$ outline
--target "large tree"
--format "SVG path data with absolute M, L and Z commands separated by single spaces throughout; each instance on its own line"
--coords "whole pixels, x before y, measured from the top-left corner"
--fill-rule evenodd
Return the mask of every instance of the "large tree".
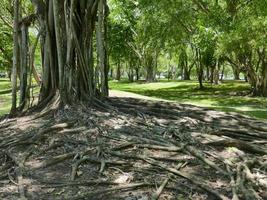
M 108 95 L 107 69 L 106 34 L 106 19 L 109 11 L 105 0 L 71 0 L 73 1 L 65 0 L 45 0 L 32 0 L 36 13 L 25 17 L 19 22 L 19 14 L 15 13 L 14 28 L 14 54 L 14 58 L 13 89 L 13 103 L 12 112 L 16 107 L 16 96 L 15 96 L 17 60 L 20 58 L 21 73 L 21 78 L 26 81 L 21 81 L 21 90 L 20 95 L 22 104 L 23 99 L 27 98 L 26 92 L 29 85 L 27 81 L 27 76 L 31 76 L 32 70 L 28 73 L 27 69 L 31 69 L 33 61 L 29 59 L 27 55 L 28 49 L 28 26 L 37 18 L 39 34 L 36 39 L 40 38 L 42 69 L 42 81 L 39 99 L 39 105 L 44 105 L 54 97 L 59 97 L 60 103 L 67 104 L 81 100 L 88 100 L 92 102 L 97 99 Z M 17 33 L 19 28 L 21 29 L 21 46 L 20 56 L 15 56 L 18 54 L 16 45 L 18 45 Z M 18 11 L 19 0 L 14 3 L 14 11 Z M 95 49 L 95 41 L 97 41 L 97 49 Z M 99 74 L 94 72 L 99 70 Z M 99 56 L 94 57 L 95 53 Z M 36 44 L 32 47 L 36 48 Z

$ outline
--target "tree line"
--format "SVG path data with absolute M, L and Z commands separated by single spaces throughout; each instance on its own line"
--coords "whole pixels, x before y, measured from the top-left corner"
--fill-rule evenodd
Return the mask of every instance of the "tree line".
M 222 77 L 225 70 L 230 67 L 234 79 L 239 80 L 241 75 L 251 84 L 251 93 L 260 96 L 267 96 L 266 37 L 266 27 L 267 1 L 255 0 L 257 1 L 243 0 L 216 0 L 208 1 L 202 0 L 198 1 L 194 0 L 168 0 L 150 1 L 146 0 L 130 1 L 124 0 L 120 1 L 116 0 L 111 0 L 111 10 L 109 38 L 110 54 L 113 65 L 111 75 L 114 71 L 118 74 L 114 78 L 119 79 L 121 71 L 125 71 L 131 81 L 133 81 L 133 74 L 137 81 L 141 75 L 148 81 L 154 81 L 160 72 L 165 71 L 168 77 L 175 79 L 179 77 L 184 80 L 190 80 L 193 71 L 202 89 L 203 85 L 203 80 L 207 80 L 216 85 Z M 175 64 L 170 65 L 167 61 L 160 63 L 162 57 L 174 60 Z
M 235 79 L 240 79 L 240 73 L 250 83 L 252 95 L 267 96 L 267 59 L 266 52 L 267 0 L 214 0 L 210 1 L 202 0 L 160 0 L 156 1 L 142 0 L 60 0 L 15 0 L 11 3 L 7 0 L 3 0 L 0 9 L 0 34 L 2 38 L 0 46 L 0 59 L 1 69 L 7 71 L 10 78 L 12 73 L 13 94 L 12 111 L 28 109 L 33 76 L 40 85 L 39 104 L 47 104 L 55 95 L 60 97 L 60 101 L 63 105 L 82 100 L 92 102 L 108 95 L 108 78 L 114 78 L 120 80 L 123 73 L 127 75 L 130 82 L 143 78 L 149 82 L 153 81 L 164 72 L 168 79 L 178 79 L 189 80 L 194 76 L 199 82 L 200 88 L 203 88 L 203 81 L 208 81 L 217 85 L 227 69 L 231 68 L 231 72 Z M 40 67 L 36 71 L 35 62 L 40 59 Z M 17 80 L 19 80 L 19 98 L 17 98 Z M 41 81 L 39 76 L 37 71 L 41 72 Z

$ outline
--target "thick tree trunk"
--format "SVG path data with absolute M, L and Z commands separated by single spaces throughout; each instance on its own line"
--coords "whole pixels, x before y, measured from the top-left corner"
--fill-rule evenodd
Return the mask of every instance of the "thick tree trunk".
M 237 67 L 233 67 L 234 80 L 240 80 L 240 71 Z
M 13 59 L 12 78 L 12 105 L 11 109 L 10 114 L 15 114 L 16 110 L 17 98 L 17 72 L 19 56 L 19 6 L 19 0 L 14 0 L 14 19 L 13 30 L 14 28 L 13 37 Z
M 253 91 L 253 95 L 267 97 L 267 57 L 265 54 L 265 50 L 264 48 L 261 54 L 260 59 L 261 66 L 260 64 L 261 70 L 260 74 L 257 73 L 252 66 L 249 66 L 249 70 L 247 74 L 249 78 L 250 83 L 252 86 Z
M 73 1 L 64 0 L 46 1 L 46 4 L 39 0 L 34 0 L 39 16 L 40 25 L 45 33 L 41 39 L 42 58 L 43 72 L 40 96 L 40 101 L 45 101 L 50 99 L 55 94 L 59 93 L 63 104 L 74 102 L 78 100 L 87 100 L 91 101 L 101 96 L 106 96 L 108 92 L 107 87 L 108 82 L 107 75 L 108 74 L 107 59 L 104 40 L 106 28 L 105 18 L 107 13 L 107 6 L 105 0 L 95 0 L 85 1 L 71 0 Z M 98 46 L 99 64 L 101 76 L 101 84 L 97 84 L 95 80 L 97 79 L 95 72 L 94 59 L 94 43 L 95 23 L 98 22 L 98 29 L 97 34 L 98 38 L 97 45 Z M 96 19 L 98 15 L 98 21 Z
M 57 66 L 58 74 L 58 87 L 63 101 L 67 100 L 67 97 L 65 93 L 65 88 L 64 77 L 66 61 L 66 45 L 67 41 L 66 36 L 66 24 L 64 16 L 64 5 L 61 0 L 53 0 L 54 27 L 55 35 L 55 44 L 52 45 L 56 45 L 57 58 L 57 62 L 58 68 Z
M 145 68 L 147 69 L 146 80 L 148 82 L 153 82 L 154 80 L 154 73 L 153 66 L 150 65 Z
M 185 66 L 183 69 L 183 80 L 190 80 L 191 79 L 190 76 L 190 69 L 189 71 L 188 66 Z

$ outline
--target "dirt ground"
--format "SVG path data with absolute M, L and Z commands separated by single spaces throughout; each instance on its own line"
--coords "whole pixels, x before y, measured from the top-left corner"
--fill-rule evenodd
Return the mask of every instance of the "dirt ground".
M 267 199 L 267 155 L 267 123 L 236 114 L 228 114 L 188 105 L 183 105 L 170 102 L 153 101 L 140 98 L 119 97 L 114 94 L 112 98 L 92 107 L 85 104 L 58 109 L 56 105 L 50 105 L 48 109 L 12 119 L 3 119 L 0 123 L 0 199 L 41 199 L 45 200 L 66 199 L 112 199 L 139 200 L 160 199 L 164 200 L 175 199 L 211 199 Z

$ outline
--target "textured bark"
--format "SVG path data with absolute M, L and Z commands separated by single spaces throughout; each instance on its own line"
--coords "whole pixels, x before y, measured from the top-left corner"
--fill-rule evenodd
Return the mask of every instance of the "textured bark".
M 82 1 L 74 0 L 70 1 L 66 0 L 62 1 L 58 0 L 52 1 L 47 1 L 45 5 L 42 0 L 34 0 L 38 16 L 40 26 L 44 33 L 41 38 L 42 62 L 43 73 L 40 97 L 40 101 L 44 101 L 59 93 L 63 104 L 71 103 L 80 100 L 92 100 L 101 96 L 108 96 L 108 91 L 107 86 L 108 82 L 107 76 L 108 72 L 107 57 L 105 42 L 105 37 L 106 25 L 105 20 L 107 13 L 107 4 L 105 0 L 99 0 Z M 97 84 L 98 73 L 95 73 L 94 58 L 94 46 L 95 24 L 97 21 L 97 42 L 100 74 L 101 78 L 101 84 Z
M 233 68 L 234 80 L 240 80 L 240 69 L 238 69 L 238 68 L 233 66 Z
M 19 0 L 15 0 L 14 3 L 14 23 L 13 27 L 14 31 L 13 36 L 13 45 L 14 43 L 13 50 L 13 60 L 12 79 L 12 101 L 11 114 L 15 114 L 16 110 L 17 98 L 17 72 L 19 56 L 19 35 L 18 36 L 19 28 Z
M 203 84 L 204 72 L 203 67 L 203 63 L 201 61 L 201 53 L 199 49 L 195 49 L 196 56 L 197 62 L 196 61 L 197 71 L 197 75 L 199 84 L 199 88 L 202 89 L 204 88 Z
M 64 71 L 66 63 L 66 41 L 67 43 L 66 36 L 66 31 L 64 15 L 64 5 L 61 0 L 53 0 L 53 5 L 54 21 L 55 31 L 56 41 L 56 45 L 58 65 L 58 86 L 60 90 L 62 98 L 64 101 L 66 99 L 65 92 L 64 75 Z
M 145 62 L 146 74 L 146 81 L 149 82 L 153 82 L 154 80 L 154 72 L 153 57 L 151 55 L 147 55 L 149 56 L 146 56 Z
M 120 81 L 121 79 L 121 65 L 120 60 L 118 64 L 117 62 L 116 76 L 116 80 Z
M 27 101 L 29 97 L 27 97 L 27 75 L 29 66 L 28 51 L 28 28 L 26 24 L 24 23 L 22 23 L 21 28 L 21 35 L 20 54 L 20 106 L 23 108 L 27 102 Z
M 104 96 L 108 96 L 108 79 L 107 74 L 108 70 L 107 61 L 107 54 L 105 36 L 105 31 L 106 33 L 105 24 L 105 20 L 107 16 L 107 9 L 105 5 L 106 5 L 106 1 L 104 0 L 99 0 L 98 7 L 98 17 L 97 32 L 96 30 L 97 36 L 97 47 L 99 60 L 98 63 L 100 71 L 100 76 L 101 78 L 100 83 L 101 91 Z

